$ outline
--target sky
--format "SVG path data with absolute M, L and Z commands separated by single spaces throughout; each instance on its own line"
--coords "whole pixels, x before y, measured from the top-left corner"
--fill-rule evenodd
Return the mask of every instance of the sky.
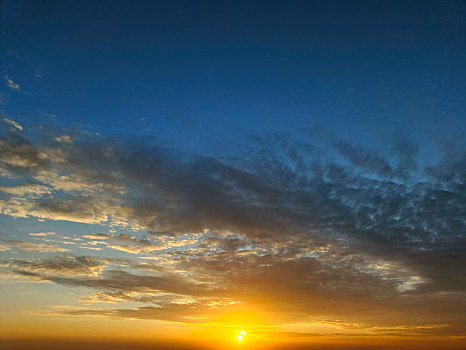
M 466 343 L 466 7 L 465 1 L 40 1 L 0 0 L 0 319 L 0 349 L 75 349 L 338 349 L 461 349 Z

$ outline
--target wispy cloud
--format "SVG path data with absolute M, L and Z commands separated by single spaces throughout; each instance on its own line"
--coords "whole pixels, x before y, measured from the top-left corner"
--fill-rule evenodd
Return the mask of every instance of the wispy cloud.
M 15 128 L 21 131 L 23 130 L 22 124 L 21 126 L 18 122 L 17 122 L 8 118 L 4 117 L 3 120 L 6 123 L 13 126 Z
M 8 87 L 14 90 L 19 90 L 20 88 L 19 84 L 15 83 L 12 79 L 7 76 L 5 76 L 6 84 Z
M 15 240 L 0 240 L 0 244 L 4 245 L 12 249 L 18 249 L 22 251 L 31 252 L 64 252 L 68 251 L 68 249 L 52 244 L 39 243 L 23 241 Z
M 46 186 L 35 184 L 26 184 L 24 185 L 14 186 L 8 187 L 4 186 L 0 186 L 0 191 L 6 193 L 18 196 L 33 195 L 38 195 L 49 194 L 52 192 L 51 188 Z
M 53 236 L 57 234 L 54 232 L 40 232 L 38 233 L 29 233 L 30 236 L 41 237 Z
M 46 280 L 48 276 L 98 276 L 101 272 L 110 262 L 105 259 L 101 259 L 90 257 L 77 257 L 70 254 L 64 254 L 66 255 L 61 255 L 42 258 L 16 258 L 8 260 L 8 269 L 13 270 L 15 274 L 29 276 L 39 277 Z
M 105 240 L 109 239 L 113 237 L 113 235 L 107 234 L 101 234 L 97 233 L 95 234 L 91 234 L 83 235 L 83 238 L 91 239 L 96 240 Z

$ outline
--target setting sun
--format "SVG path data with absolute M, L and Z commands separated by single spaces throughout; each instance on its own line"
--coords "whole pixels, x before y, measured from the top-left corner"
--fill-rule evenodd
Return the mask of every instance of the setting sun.
M 246 333 L 245 331 L 235 331 L 235 333 L 238 333 L 237 338 L 236 336 L 237 341 L 241 342 L 242 341 L 245 339 Z

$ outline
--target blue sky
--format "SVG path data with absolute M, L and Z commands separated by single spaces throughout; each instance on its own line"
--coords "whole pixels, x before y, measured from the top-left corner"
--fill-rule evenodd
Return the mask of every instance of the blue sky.
M 176 145 L 215 145 L 243 133 L 290 133 L 319 125 L 347 138 L 373 143 L 388 142 L 394 133 L 405 133 L 429 143 L 434 138 L 464 132 L 464 98 L 465 59 L 464 4 L 457 2 L 406 3 L 402 2 L 291 2 L 203 2 L 197 5 L 186 2 L 138 2 L 134 5 L 123 2 L 7 2 L 3 4 L 2 37 L 2 74 L 11 78 L 22 87 L 22 92 L 9 91 L 7 86 L 2 86 L 3 110 L 31 123 L 43 119 L 46 114 L 54 114 L 61 126 L 76 123 L 101 133 L 125 133 L 154 135 Z
M 100 333 L 112 338 L 115 323 L 128 330 L 117 336 L 163 335 L 149 330 L 157 326 L 175 337 L 186 329 L 208 333 L 224 340 L 244 329 L 262 339 L 310 339 L 317 334 L 326 339 L 387 339 L 394 335 L 419 340 L 465 340 L 464 316 L 460 311 L 465 308 L 466 196 L 466 4 L 461 1 L 137 1 L 4 1 L 0 1 L 0 287 L 5 298 L 4 336 L 23 336 L 30 327 L 38 334 L 80 336 Z

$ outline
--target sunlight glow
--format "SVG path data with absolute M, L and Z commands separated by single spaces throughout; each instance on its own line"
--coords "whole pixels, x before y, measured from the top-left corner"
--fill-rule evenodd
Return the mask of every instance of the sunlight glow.
M 237 338 L 238 341 L 240 342 L 244 340 L 244 336 L 246 336 L 246 331 L 235 331 L 235 333 L 238 333 Z

